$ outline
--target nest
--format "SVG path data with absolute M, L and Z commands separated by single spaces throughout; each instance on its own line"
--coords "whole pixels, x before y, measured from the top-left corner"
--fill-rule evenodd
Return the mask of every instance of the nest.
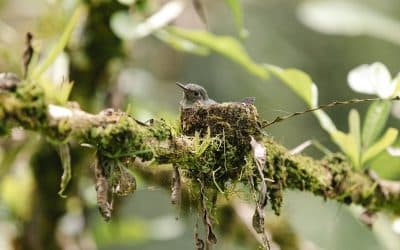
M 196 132 L 200 133 L 200 136 L 205 136 L 209 127 L 211 136 L 223 136 L 228 142 L 237 146 L 249 145 L 251 135 L 255 138 L 260 138 L 261 134 L 258 112 L 255 106 L 251 104 L 236 102 L 238 103 L 227 103 L 215 104 L 207 106 L 195 106 L 192 108 L 186 108 L 181 110 L 181 127 L 183 135 L 193 136 Z
M 253 104 L 239 103 L 229 103 L 215 104 L 207 106 L 195 106 L 191 108 L 186 108 L 181 110 L 181 124 L 182 134 L 189 136 L 195 136 L 197 132 L 201 139 L 210 136 L 215 140 L 220 141 L 220 144 L 210 144 L 209 148 L 201 156 L 197 156 L 196 160 L 191 159 L 185 164 L 188 168 L 187 177 L 196 179 L 204 175 L 206 180 L 205 186 L 214 185 L 211 183 L 206 183 L 211 179 L 206 177 L 213 173 L 214 182 L 218 182 L 223 190 L 227 181 L 237 181 L 243 168 L 246 164 L 246 159 L 251 149 L 250 141 L 252 137 L 256 139 L 261 138 L 261 132 L 257 110 Z

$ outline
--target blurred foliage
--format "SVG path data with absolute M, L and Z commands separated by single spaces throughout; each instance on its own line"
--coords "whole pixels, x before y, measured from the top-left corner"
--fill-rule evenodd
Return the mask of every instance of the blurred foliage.
M 397 53 L 400 43 L 399 2 L 395 0 L 341 1 L 324 0 L 314 1 L 271 0 L 267 1 L 248 0 L 200 1 L 207 17 L 207 24 L 190 1 L 122 0 L 73 0 L 0 1 L 0 39 L 1 71 L 20 72 L 20 53 L 23 49 L 23 35 L 29 28 L 35 36 L 34 47 L 38 53 L 32 65 L 30 79 L 36 80 L 46 87 L 47 98 L 61 104 L 66 102 L 72 89 L 71 100 L 77 100 L 85 109 L 96 110 L 109 106 L 125 109 L 128 102 L 133 106 L 130 112 L 140 120 L 156 117 L 176 118 L 179 94 L 174 85 L 174 81 L 195 82 L 204 85 L 214 99 L 224 101 L 239 100 L 246 96 L 256 96 L 261 116 L 268 121 L 279 115 L 314 107 L 332 100 L 342 100 L 358 96 L 347 88 L 346 75 L 353 68 L 361 64 L 383 61 L 391 69 L 400 68 Z M 267 130 L 286 145 L 293 146 L 311 138 L 334 151 L 341 150 L 352 160 L 356 169 L 372 168 L 382 177 L 395 180 L 400 179 L 400 157 L 388 153 L 387 147 L 400 145 L 397 135 L 398 122 L 390 114 L 392 103 L 388 101 L 377 101 L 367 105 L 338 107 L 330 111 L 319 111 L 314 113 L 320 124 L 308 115 L 272 127 Z M 77 145 L 72 145 L 73 159 L 72 169 L 73 181 L 65 193 L 79 196 L 82 201 L 85 220 L 95 242 L 100 249 L 164 249 L 166 242 L 176 249 L 186 249 L 191 246 L 191 229 L 193 222 L 191 217 L 180 222 L 170 221 L 173 211 L 164 192 L 155 191 L 146 183 L 139 183 L 139 190 L 131 200 L 117 203 L 116 212 L 121 217 L 107 225 L 102 221 L 90 200 L 95 199 L 94 184 L 89 181 L 90 170 L 74 172 L 78 169 L 87 169 L 93 159 L 91 150 L 82 152 Z M 11 219 L 14 223 L 24 225 L 16 236 L 33 232 L 28 224 L 36 217 L 43 220 L 41 237 L 55 237 L 56 223 L 66 211 L 64 202 L 56 194 L 59 187 L 62 167 L 52 151 L 42 146 L 38 147 L 43 153 L 37 153 L 31 144 L 25 148 L 19 145 L 15 136 L 1 140 L 0 187 L 0 208 L 5 207 L 9 213 L 0 213 L 0 222 Z M 311 196 L 289 193 L 286 215 L 301 239 L 312 242 L 310 249 L 380 249 L 392 245 L 377 232 L 373 233 L 360 226 L 347 211 L 332 203 L 322 205 Z M 70 58 L 70 73 L 66 78 L 76 83 L 72 86 L 67 80 L 60 85 L 45 74 L 64 49 Z M 224 238 L 220 248 L 247 249 L 234 243 L 226 243 Z M 21 155 L 28 159 L 35 154 L 34 161 L 21 168 Z M 312 149 L 306 152 L 317 157 L 317 150 Z M 29 134 L 23 140 L 32 140 L 33 136 Z M 64 181 L 61 192 L 67 187 Z M 86 7 L 76 7 L 82 2 Z M 396 236 L 390 241 L 400 241 Z M 399 85 L 393 93 L 398 94 Z M 167 216 L 154 219 L 161 214 Z

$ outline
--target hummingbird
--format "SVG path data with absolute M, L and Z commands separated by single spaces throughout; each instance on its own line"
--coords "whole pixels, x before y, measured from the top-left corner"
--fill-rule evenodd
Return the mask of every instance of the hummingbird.
M 238 102 L 231 102 L 219 103 L 209 98 L 206 90 L 202 86 L 192 83 L 184 84 L 177 82 L 176 85 L 183 89 L 184 95 L 180 103 L 180 115 L 182 132 L 187 135 L 194 135 L 195 132 L 200 132 L 203 136 L 210 127 L 211 135 L 214 135 L 224 133 L 228 137 L 228 131 L 232 131 L 232 137 L 237 137 L 237 131 L 239 130 L 248 135 L 250 130 L 258 134 L 259 132 L 259 127 L 258 114 L 254 104 L 255 97 L 248 97 Z M 246 142 L 249 137 L 244 135 Z M 245 130 L 241 130 L 242 126 L 247 128 Z M 254 136 L 253 132 L 249 133 Z
M 197 105 L 202 106 L 209 106 L 213 104 L 217 104 L 217 102 L 209 98 L 206 90 L 202 86 L 195 84 L 192 83 L 184 84 L 177 82 L 176 85 L 183 89 L 184 93 L 184 96 L 182 101 L 180 102 L 181 108 L 185 109 L 190 108 L 192 108 Z

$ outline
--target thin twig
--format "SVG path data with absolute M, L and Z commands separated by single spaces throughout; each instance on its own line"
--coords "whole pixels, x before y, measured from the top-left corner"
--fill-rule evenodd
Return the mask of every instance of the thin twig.
M 265 128 L 271 125 L 291 118 L 297 116 L 307 113 L 319 110 L 333 107 L 341 105 L 355 104 L 364 102 L 379 101 L 389 100 L 390 101 L 396 101 L 400 100 L 400 96 L 398 96 L 391 98 L 387 99 L 377 98 L 355 99 L 354 99 L 343 101 L 334 101 L 330 103 L 318 106 L 314 108 L 304 110 L 299 112 L 295 112 L 291 114 L 284 116 L 280 116 L 276 117 L 273 121 L 269 122 L 267 121 L 263 121 L 261 127 Z

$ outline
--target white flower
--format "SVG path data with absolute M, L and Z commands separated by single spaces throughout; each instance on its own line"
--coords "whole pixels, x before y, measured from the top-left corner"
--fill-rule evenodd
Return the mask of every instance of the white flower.
M 395 79 L 392 79 L 390 73 L 385 65 L 379 62 L 375 62 L 375 63 L 368 65 L 367 64 L 361 65 L 350 71 L 348 75 L 348 81 L 350 88 L 357 92 L 368 94 L 374 94 L 384 99 L 389 98 L 395 96 L 398 83 L 400 79 L 400 74 L 397 75 Z

